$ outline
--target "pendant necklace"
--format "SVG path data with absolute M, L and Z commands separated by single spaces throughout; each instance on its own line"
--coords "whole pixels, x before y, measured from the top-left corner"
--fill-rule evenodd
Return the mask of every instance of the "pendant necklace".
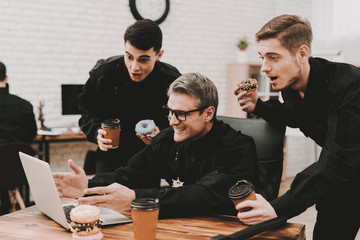
M 182 187 L 184 183 L 185 182 L 181 182 L 179 178 L 178 176 L 176 180 L 172 179 L 173 183 L 172 181 L 172 187 L 177 188 L 178 187 Z
M 176 180 L 172 179 L 173 183 L 172 181 L 172 187 L 176 188 L 178 187 L 182 187 L 184 183 L 185 182 L 181 182 L 179 178 L 178 176 Z M 177 163 L 178 159 L 178 151 L 176 153 L 175 160 Z

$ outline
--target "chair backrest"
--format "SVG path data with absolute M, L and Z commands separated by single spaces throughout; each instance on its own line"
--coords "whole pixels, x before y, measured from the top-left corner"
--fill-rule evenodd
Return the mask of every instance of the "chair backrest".
M 280 126 L 269 123 L 262 119 L 248 119 L 229 117 L 221 116 L 217 116 L 217 119 L 229 124 L 233 128 L 253 138 L 256 145 L 258 159 L 259 175 L 258 183 L 255 184 L 256 192 L 261 194 L 266 199 L 269 201 L 278 197 L 283 169 L 283 150 L 285 131 L 285 126 Z
M 0 165 L 1 163 L 0 171 L 0 189 L 9 189 L 27 184 L 27 180 L 19 157 L 19 151 L 26 153 L 30 155 L 35 155 L 35 150 L 28 144 L 20 142 L 13 142 L 15 143 L 0 144 Z

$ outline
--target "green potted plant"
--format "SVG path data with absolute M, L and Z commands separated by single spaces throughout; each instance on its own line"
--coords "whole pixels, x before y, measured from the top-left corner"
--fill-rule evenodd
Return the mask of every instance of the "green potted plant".
M 243 38 L 239 39 L 238 43 L 237 41 L 237 46 L 239 50 L 237 54 L 237 61 L 240 63 L 247 63 L 247 49 L 250 44 L 245 35 Z
M 248 49 L 249 43 L 246 37 L 244 37 L 238 41 L 237 46 L 240 51 L 246 51 L 247 47 Z

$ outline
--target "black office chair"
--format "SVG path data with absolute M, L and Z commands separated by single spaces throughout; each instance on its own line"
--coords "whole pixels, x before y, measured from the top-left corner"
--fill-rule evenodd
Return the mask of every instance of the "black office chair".
M 285 130 L 285 126 L 280 126 L 269 123 L 262 119 L 246 119 L 222 116 L 217 116 L 217 119 L 226 123 L 236 130 L 240 130 L 244 134 L 250 136 L 254 139 L 256 146 L 258 159 L 259 173 L 259 179 L 256 185 L 256 192 L 261 194 L 266 199 L 270 201 L 278 197 L 283 169 L 283 149 Z
M 3 194 L 10 190 L 9 193 L 10 200 L 16 198 L 17 201 L 21 208 L 29 205 L 30 201 L 30 194 L 28 185 L 26 177 L 19 157 L 19 151 L 26 153 L 33 156 L 35 155 L 36 151 L 28 144 L 20 142 L 13 142 L 15 143 L 0 144 L 0 165 L 1 163 L 0 172 L 0 188 Z M 25 196 L 25 204 L 22 198 L 20 192 L 22 192 L 22 195 Z M 12 190 L 16 189 L 15 190 L 15 196 L 12 195 Z M 4 196 L 1 197 L 4 199 Z

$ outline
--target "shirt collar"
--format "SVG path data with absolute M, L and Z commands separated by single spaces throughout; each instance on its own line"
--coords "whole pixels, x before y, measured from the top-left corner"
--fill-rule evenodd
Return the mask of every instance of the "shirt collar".
M 304 98 L 305 99 L 301 99 L 298 93 L 298 91 L 288 88 L 282 91 L 283 98 L 288 98 L 285 96 L 291 96 L 296 99 L 300 102 L 312 104 L 316 101 L 317 103 L 320 99 L 325 98 L 328 82 L 328 75 L 326 67 L 326 63 L 322 59 L 310 57 L 309 59 L 310 69 L 309 77 Z
M 314 103 L 313 101 L 317 100 L 321 100 L 325 98 L 326 96 L 327 87 L 329 80 L 327 66 L 324 61 L 321 61 L 321 59 L 311 57 L 309 60 L 310 66 L 310 70 L 308 84 L 305 95 L 304 100 L 304 102 Z
M 5 88 L 0 88 L 0 94 L 9 94 L 7 89 Z

